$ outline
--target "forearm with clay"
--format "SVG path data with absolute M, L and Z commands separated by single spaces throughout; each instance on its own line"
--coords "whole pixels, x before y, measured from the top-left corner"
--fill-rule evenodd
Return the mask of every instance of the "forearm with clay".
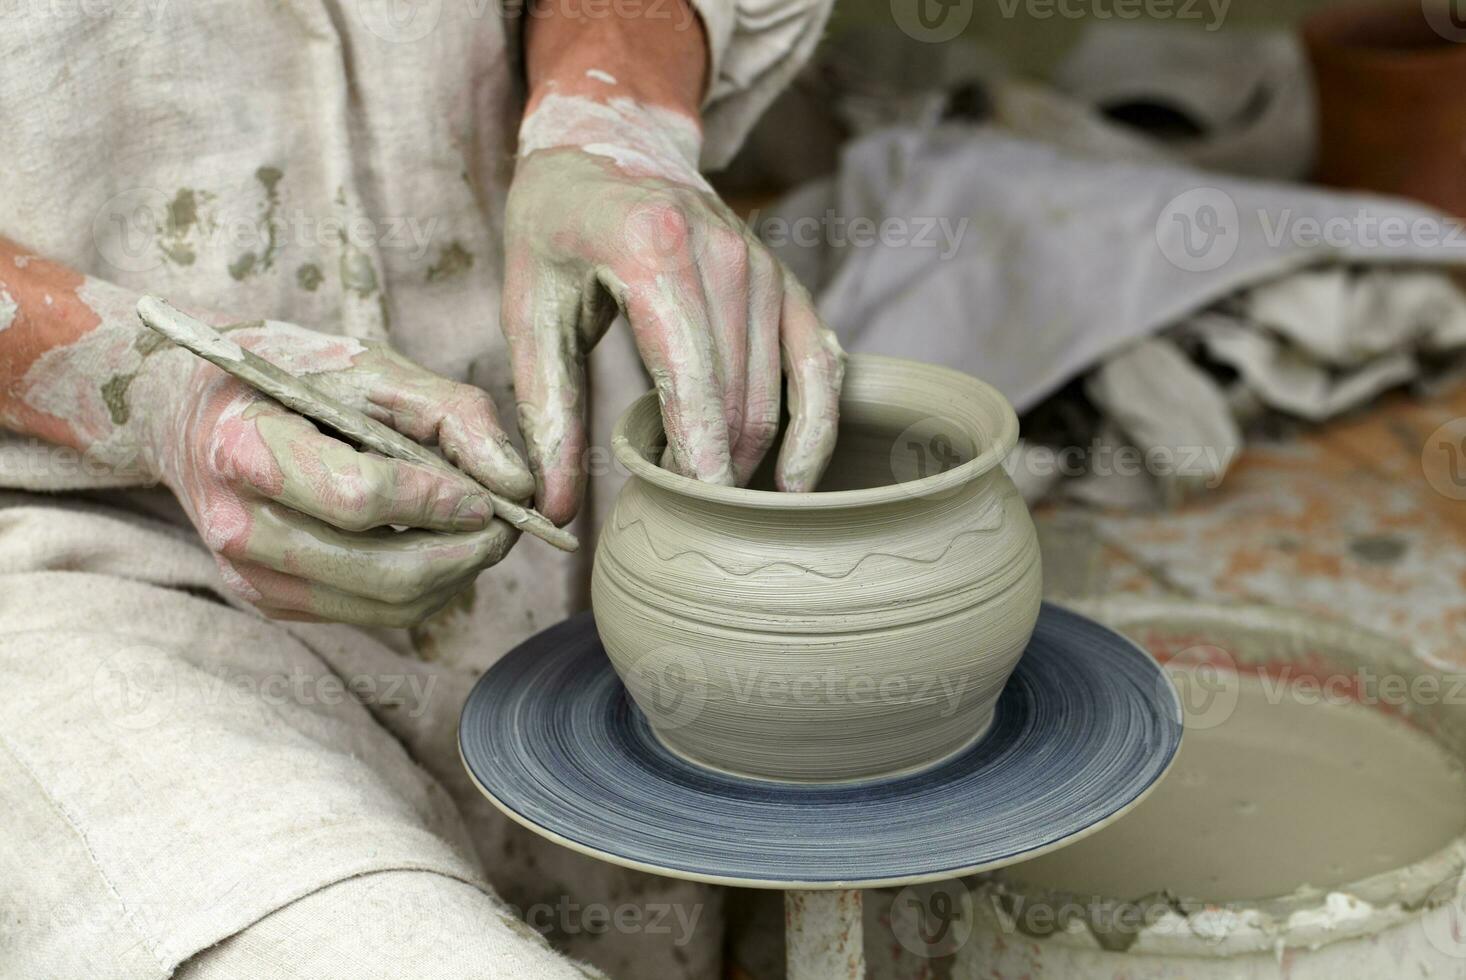
M 443 604 L 514 544 L 515 531 L 493 517 L 492 504 L 480 485 L 419 465 L 362 453 L 145 328 L 135 313 L 137 295 L 27 252 L 0 238 L 0 426 L 80 450 L 91 464 L 123 471 L 136 484 L 163 482 L 173 490 L 217 560 L 225 581 L 238 596 L 277 617 L 334 619 L 377 625 L 410 625 Z M 458 466 L 507 498 L 527 498 L 534 482 L 505 435 L 484 392 L 431 374 L 388 349 L 272 320 L 227 326 L 234 340 L 414 439 L 437 443 Z M 222 328 L 230 318 L 190 311 Z
M 519 134 L 519 158 L 506 221 L 507 267 L 502 323 L 513 356 L 521 425 L 538 482 L 539 509 L 561 523 L 574 516 L 582 491 L 584 357 L 621 309 L 661 398 L 672 466 L 688 476 L 723 484 L 745 483 L 774 442 L 780 416 L 782 375 L 787 376 L 791 422 L 777 461 L 776 482 L 785 491 L 813 490 L 833 449 L 844 356 L 803 289 L 718 197 L 697 169 L 702 139 L 697 113 L 707 70 L 706 43 L 696 15 L 680 0 L 665 17 L 589 18 L 564 10 L 539 9 L 529 19 L 526 42 L 530 96 Z

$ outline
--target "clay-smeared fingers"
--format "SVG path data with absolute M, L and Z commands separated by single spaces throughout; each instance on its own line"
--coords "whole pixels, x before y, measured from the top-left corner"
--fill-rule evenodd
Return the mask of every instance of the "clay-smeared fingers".
M 435 612 L 471 583 L 469 578 L 410 602 L 391 603 L 343 592 L 310 580 L 246 560 L 230 560 L 219 558 L 219 565 L 225 579 L 235 593 L 271 618 L 284 620 L 345 622 L 368 627 L 405 628 L 417 625 Z
M 734 479 L 717 350 L 707 312 L 707 300 L 694 262 L 688 262 L 676 269 L 648 277 L 608 285 L 627 315 L 643 362 L 653 379 L 660 401 L 669 450 L 676 470 L 704 482 L 733 485 Z
M 501 324 L 512 361 L 520 429 L 525 441 L 536 484 L 536 507 L 553 522 L 562 526 L 574 518 L 583 495 L 586 476 L 582 465 L 586 451 L 584 354 L 576 325 L 583 309 L 581 285 L 552 272 L 537 274 L 524 269 L 524 263 L 511 262 L 501 312 Z
M 447 458 L 475 478 L 506 497 L 517 500 L 528 500 L 534 496 L 535 484 L 533 476 L 499 423 L 492 401 L 484 391 L 466 386 L 455 386 L 462 389 L 458 397 L 444 406 L 437 428 L 437 441 Z
M 480 388 L 443 379 L 398 357 L 408 374 L 385 377 L 367 393 L 368 401 L 385 416 L 382 420 L 409 437 L 426 444 L 437 443 L 449 460 L 489 488 L 511 499 L 524 500 L 534 495 L 534 479 L 501 425 L 491 398 Z
M 788 386 L 790 422 L 780 450 L 775 476 L 778 489 L 788 492 L 807 492 L 815 489 L 829 461 L 835 445 L 839 413 L 839 398 L 844 372 L 844 354 L 833 333 L 822 323 L 806 290 L 787 271 L 784 277 L 783 309 L 780 335 L 783 367 Z
M 442 531 L 473 531 L 487 526 L 494 510 L 487 493 L 468 479 L 422 465 L 356 451 L 350 445 L 320 433 L 307 419 L 262 401 L 245 411 L 252 413 L 253 431 L 244 426 L 237 441 L 229 439 L 227 430 L 214 453 L 214 469 L 223 478 L 237 477 L 257 494 L 338 528 L 353 532 L 394 525 Z
M 731 448 L 735 476 L 740 486 L 746 484 L 765 456 L 777 436 L 781 401 L 780 344 L 779 338 L 783 299 L 783 271 L 777 260 L 759 245 L 753 243 L 749 250 L 749 283 L 747 301 L 747 375 L 742 429 Z
M 384 345 L 368 344 L 349 370 L 313 373 L 312 383 L 334 397 L 420 443 L 439 445 L 447 458 L 484 485 L 511 499 L 528 499 L 534 491 L 533 478 L 500 423 L 492 401 L 484 390 L 439 376 Z
M 251 562 L 344 593 L 394 605 L 412 605 L 472 575 L 502 559 L 519 534 L 503 521 L 493 521 L 483 530 L 447 535 L 430 532 L 381 530 L 349 534 L 276 503 L 262 502 L 252 510 L 249 532 L 230 539 L 219 548 L 219 554 L 233 562 Z
M 722 389 L 723 414 L 730 448 L 738 443 L 743 428 L 747 392 L 750 270 L 748 245 L 742 233 L 732 228 L 713 228 L 708 233 L 701 260 L 697 266 L 706 303 L 706 311 L 717 359 L 718 379 Z

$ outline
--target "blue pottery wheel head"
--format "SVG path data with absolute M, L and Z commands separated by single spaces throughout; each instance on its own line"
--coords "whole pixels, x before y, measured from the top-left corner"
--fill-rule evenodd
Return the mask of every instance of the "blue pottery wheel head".
M 669 876 L 749 887 L 788 888 L 879 887 L 954 877 L 1026 860 L 1097 830 L 1137 804 L 1165 773 L 1181 743 L 1181 709 L 1170 681 L 1154 660 L 1127 639 L 1075 613 L 1045 604 L 1029 646 L 999 699 L 990 731 L 972 747 L 924 771 L 855 784 L 797 784 L 748 779 L 700 767 L 664 749 L 628 696 L 602 649 L 590 614 L 578 615 L 524 642 L 487 672 L 470 695 L 460 721 L 460 753 L 475 782 L 504 813 L 542 836 L 609 862 Z

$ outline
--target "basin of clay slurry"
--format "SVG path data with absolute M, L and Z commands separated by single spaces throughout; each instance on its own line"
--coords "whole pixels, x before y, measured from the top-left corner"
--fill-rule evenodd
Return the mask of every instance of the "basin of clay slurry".
M 1461 702 L 1466 680 L 1460 673 L 1435 673 L 1393 640 L 1313 615 L 1255 606 L 1210 605 L 1179 600 L 1116 597 L 1075 603 L 1076 609 L 1128 635 L 1169 667 L 1185 703 L 1186 732 L 1177 762 L 1156 792 L 1127 816 L 1077 844 L 973 881 L 968 898 L 972 933 L 956 954 L 952 976 L 1055 978 L 1087 977 L 1314 980 L 1461 975 L 1466 966 L 1466 884 L 1466 711 Z
M 960 372 L 899 359 L 856 355 L 847 367 L 837 448 L 818 492 L 791 494 L 773 492 L 764 473 L 746 489 L 701 484 L 658 466 L 665 442 L 656 394 L 643 395 L 620 419 L 613 436 L 614 453 L 631 474 L 601 534 L 593 573 L 593 601 L 598 631 L 611 661 L 656 734 L 669 749 L 698 764 L 760 779 L 824 782 L 880 778 L 933 765 L 975 743 L 992 723 L 993 705 L 1025 647 L 1039 613 L 1041 578 L 1035 528 L 1002 463 L 1017 439 L 1017 419 L 996 389 Z

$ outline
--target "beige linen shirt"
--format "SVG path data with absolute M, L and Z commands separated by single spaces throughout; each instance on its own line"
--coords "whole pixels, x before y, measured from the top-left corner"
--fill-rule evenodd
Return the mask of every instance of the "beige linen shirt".
M 268 317 L 390 344 L 437 373 L 478 384 L 492 394 L 507 426 L 514 418 L 509 366 L 498 326 L 504 197 L 513 171 L 514 143 L 523 97 L 518 48 L 523 11 L 478 0 L 0 0 L 0 232 L 29 250 L 122 286 L 245 319 Z M 711 59 L 704 164 L 725 163 L 754 119 L 814 47 L 831 0 L 692 0 L 707 32 Z M 478 667 L 583 603 L 590 548 L 571 558 L 527 537 L 463 599 L 411 637 L 420 654 Z M 68 491 L 125 484 L 33 439 L 0 432 L 0 487 Z M 601 446 L 619 408 L 646 386 L 625 330 L 618 326 L 592 358 L 592 432 Z M 686 18 L 669 0 L 557 0 L 607 15 Z M 614 494 L 615 474 L 594 477 L 591 504 L 576 530 L 592 544 L 594 513 Z

